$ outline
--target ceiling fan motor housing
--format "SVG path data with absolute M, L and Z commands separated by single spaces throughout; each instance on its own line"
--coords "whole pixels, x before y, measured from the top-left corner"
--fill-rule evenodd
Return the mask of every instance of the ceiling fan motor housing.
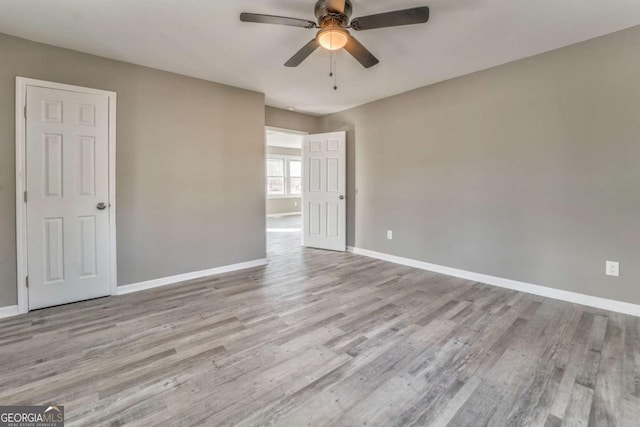
M 345 3 L 344 13 L 340 14 L 337 14 L 329 12 L 326 5 L 326 0 L 320 0 L 315 4 L 314 11 L 315 15 L 318 20 L 318 24 L 321 28 L 329 26 L 348 26 L 350 18 L 353 12 L 353 8 L 350 0 L 346 0 Z

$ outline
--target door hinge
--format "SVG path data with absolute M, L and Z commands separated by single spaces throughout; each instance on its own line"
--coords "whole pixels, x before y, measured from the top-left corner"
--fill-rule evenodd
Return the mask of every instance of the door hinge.
M 24 191 L 23 195 L 24 201 L 24 203 L 27 203 L 27 191 Z
M 26 287 L 29 288 L 29 278 L 27 275 L 25 281 L 26 283 Z
M 27 116 L 27 107 L 25 104 L 24 109 L 24 117 L 26 120 Z

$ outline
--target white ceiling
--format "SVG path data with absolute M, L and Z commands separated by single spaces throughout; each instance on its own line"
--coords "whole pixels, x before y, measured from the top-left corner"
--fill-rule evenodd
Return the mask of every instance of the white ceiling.
M 103 1 L 70 0 L 0 0 L 0 32 L 54 45 L 263 92 L 269 105 L 280 107 L 293 106 L 299 111 L 321 114 L 330 113 L 426 85 L 537 54 L 640 24 L 640 0 L 354 0 L 354 17 L 427 4 L 432 9 L 429 24 L 359 32 L 355 35 L 382 61 L 367 71 L 345 52 L 338 54 L 338 91 L 334 91 L 329 76 L 329 53 L 320 49 L 298 68 L 287 68 L 282 65 L 315 34 L 314 30 L 239 22 L 239 14 L 244 11 L 313 19 L 314 0 L 112 0 Z

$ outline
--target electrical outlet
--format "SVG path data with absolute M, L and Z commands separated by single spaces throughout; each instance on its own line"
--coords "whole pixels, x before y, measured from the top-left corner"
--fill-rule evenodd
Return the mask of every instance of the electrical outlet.
M 619 277 L 619 264 L 618 262 L 610 261 L 606 261 L 606 275 L 608 276 Z
M 388 240 L 392 240 L 393 238 L 393 232 L 392 230 L 388 230 L 387 233 L 387 238 Z

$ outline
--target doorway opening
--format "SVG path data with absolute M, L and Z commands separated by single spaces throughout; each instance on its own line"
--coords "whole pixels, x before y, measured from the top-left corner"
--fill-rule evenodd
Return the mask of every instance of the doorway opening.
M 294 251 L 300 251 L 302 246 L 302 211 L 303 185 L 302 150 L 305 133 L 290 130 L 266 127 L 266 202 L 267 224 L 267 252 L 270 257 L 285 253 L 289 254 Z

